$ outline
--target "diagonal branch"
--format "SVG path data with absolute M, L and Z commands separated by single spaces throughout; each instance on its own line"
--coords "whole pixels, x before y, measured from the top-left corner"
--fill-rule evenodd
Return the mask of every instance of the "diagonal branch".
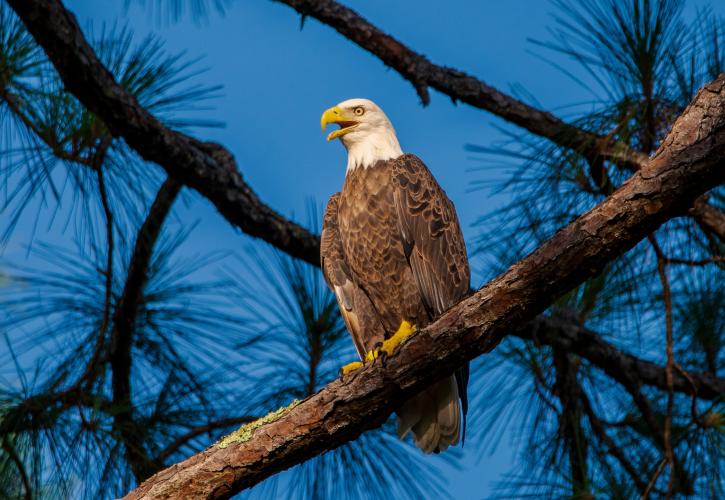
M 602 339 L 600 335 L 569 320 L 541 315 L 512 334 L 520 338 L 551 346 L 580 356 L 586 359 L 622 385 L 627 385 L 629 375 L 644 384 L 667 390 L 666 369 L 658 364 L 647 361 L 622 351 Z M 688 373 L 692 381 L 676 371 L 673 375 L 673 387 L 675 391 L 691 395 L 694 387 L 698 398 L 711 400 L 720 398 L 725 392 L 725 379 L 716 377 L 709 373 L 701 372 Z
M 146 160 L 156 163 L 164 168 L 169 176 L 194 189 L 210 200 L 226 219 L 249 235 L 263 239 L 294 257 L 319 266 L 319 238 L 304 228 L 284 217 L 262 202 L 242 177 L 230 152 L 216 144 L 203 142 L 167 127 L 140 105 L 136 99 L 115 81 L 114 77 L 101 63 L 83 35 L 73 14 L 67 11 L 60 0 L 7 0 L 38 43 L 43 48 L 60 75 L 66 88 L 88 109 L 102 119 L 116 137 L 121 137 Z
M 725 180 L 721 159 L 725 153 L 725 78 L 724 74 L 703 89 L 677 122 L 651 161 L 598 206 L 563 228 L 539 248 L 478 291 L 451 308 L 433 323 L 410 338 L 403 349 L 386 360 L 388 364 L 370 364 L 345 379 L 332 382 L 316 394 L 295 405 L 271 415 L 242 432 L 233 434 L 220 443 L 155 475 L 126 498 L 181 497 L 228 497 L 278 472 L 356 438 L 363 432 L 382 424 L 399 403 L 437 380 L 449 375 L 464 362 L 493 349 L 503 337 L 540 314 L 553 300 L 597 273 L 609 262 L 625 252 L 667 220 L 690 206 L 696 198 Z

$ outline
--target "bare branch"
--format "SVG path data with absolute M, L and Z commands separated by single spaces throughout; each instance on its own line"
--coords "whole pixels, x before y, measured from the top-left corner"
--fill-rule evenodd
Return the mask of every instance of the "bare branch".
M 369 22 L 353 10 L 332 0 L 272 0 L 288 5 L 304 16 L 312 17 L 333 28 L 341 34 L 378 58 L 385 64 L 395 70 L 413 85 L 424 104 L 429 103 L 428 86 L 454 99 L 490 112 L 537 135 L 548 139 L 558 145 L 578 151 L 591 160 L 598 157 L 630 166 L 634 170 L 644 167 L 648 161 L 647 155 L 630 149 L 626 144 L 614 141 L 611 137 L 595 134 L 563 121 L 552 114 L 528 105 L 466 73 L 455 69 L 435 64 Z

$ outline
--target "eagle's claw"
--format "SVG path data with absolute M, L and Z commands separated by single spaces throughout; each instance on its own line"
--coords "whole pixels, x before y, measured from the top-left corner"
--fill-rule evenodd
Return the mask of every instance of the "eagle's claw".
M 392 355 L 397 347 L 404 343 L 416 330 L 416 326 L 404 320 L 397 331 L 388 339 L 383 342 L 379 342 L 374 345 L 372 350 L 367 352 L 362 362 L 356 361 L 343 366 L 340 370 L 340 376 L 342 377 L 362 367 L 367 363 L 374 362 L 379 358 L 384 367 L 388 357 Z

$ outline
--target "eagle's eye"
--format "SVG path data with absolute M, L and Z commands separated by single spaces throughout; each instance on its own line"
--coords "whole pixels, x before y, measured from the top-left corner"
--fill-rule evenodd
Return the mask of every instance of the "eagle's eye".
M 356 116 L 362 116 L 364 113 L 364 108 L 362 107 L 355 107 L 353 111 Z

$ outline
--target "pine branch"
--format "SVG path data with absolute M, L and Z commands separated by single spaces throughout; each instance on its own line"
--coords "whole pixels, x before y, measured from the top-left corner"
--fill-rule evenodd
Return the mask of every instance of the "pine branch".
M 25 467 L 25 465 L 12 444 L 8 442 L 8 436 L 6 435 L 2 437 L 2 444 L 1 448 L 6 452 L 17 469 L 23 486 L 24 494 L 24 498 L 27 500 L 32 500 L 33 496 L 33 489 Z
M 130 494 L 126 498 L 181 497 L 227 497 L 253 485 L 278 472 L 356 438 L 364 431 L 381 425 L 395 408 L 396 404 L 451 373 L 463 363 L 494 348 L 503 337 L 539 314 L 556 298 L 599 272 L 609 262 L 631 248 L 667 220 L 686 210 L 696 198 L 725 180 L 721 159 L 725 151 L 725 78 L 724 74 L 700 91 L 694 101 L 677 121 L 652 160 L 599 205 L 563 228 L 535 251 L 478 291 L 449 310 L 429 326 L 413 335 L 402 349 L 383 363 L 370 364 L 342 380 L 332 382 L 316 394 L 299 403 L 268 416 L 250 430 L 228 436 L 223 445 L 217 444 L 155 475 Z
M 39 45 L 43 48 L 60 75 L 66 88 L 90 111 L 102 119 L 116 137 L 121 137 L 146 160 L 156 163 L 164 168 L 169 176 L 194 189 L 210 200 L 227 220 L 249 235 L 261 238 L 291 255 L 319 266 L 319 238 L 299 225 L 290 221 L 262 202 L 242 177 L 230 152 L 216 144 L 203 142 L 167 127 L 138 103 L 137 99 L 117 83 L 111 73 L 102 64 L 82 33 L 73 14 L 67 11 L 60 0 L 9 0 L 10 4 Z
M 112 374 L 113 401 L 120 409 L 114 414 L 113 423 L 114 429 L 122 439 L 125 447 L 125 457 L 129 464 L 137 481 L 141 481 L 157 471 L 160 463 L 156 463 L 146 454 L 144 445 L 134 431 L 131 385 L 132 347 L 138 308 L 143 295 L 143 290 L 148 278 L 148 269 L 154 247 L 164 221 L 170 210 L 181 188 L 181 184 L 170 176 L 162 185 L 137 236 L 123 292 L 113 318 L 113 327 L 109 357 Z
M 585 328 L 570 320 L 542 315 L 511 334 L 541 344 L 545 344 L 580 356 L 602 370 L 610 377 L 624 386 L 627 382 L 626 377 L 632 376 L 642 383 L 667 390 L 666 367 L 639 358 L 623 351 L 603 340 L 600 334 Z M 721 398 L 725 391 L 725 378 L 718 378 L 709 373 L 701 372 L 697 373 L 689 373 L 690 379 L 679 373 L 673 373 L 673 387 L 676 392 L 692 394 L 693 386 L 698 398 L 710 400 Z
M 10 92 L 5 87 L 0 87 L 0 99 L 17 118 L 23 126 L 51 150 L 53 155 L 57 158 L 66 161 L 80 164 L 92 168 L 93 158 L 85 157 L 77 152 L 69 152 L 63 149 L 60 145 L 57 137 L 49 132 L 43 132 L 24 111 L 17 97 Z
M 32 395 L 14 404 L 11 408 L 7 408 L 4 412 L 3 418 L 0 422 L 0 436 L 19 433 L 34 425 L 34 418 L 40 414 L 45 418 L 54 417 L 72 408 L 81 407 L 100 410 L 109 415 L 113 415 L 115 411 L 114 403 L 101 395 L 91 394 L 76 387 L 65 391 L 54 393 L 44 393 Z

